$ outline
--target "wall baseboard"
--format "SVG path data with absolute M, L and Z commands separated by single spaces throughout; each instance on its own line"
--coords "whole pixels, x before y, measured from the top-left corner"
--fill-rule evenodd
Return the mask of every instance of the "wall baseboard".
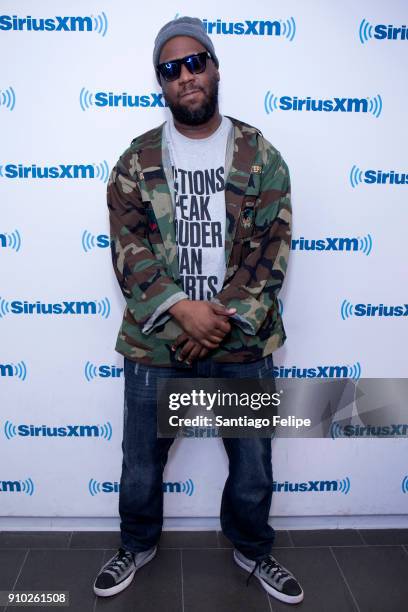
M 335 529 L 375 529 L 408 528 L 408 515 L 357 515 L 355 516 L 278 516 L 270 518 L 270 523 L 276 530 Z M 113 517 L 0 517 L 0 531 L 119 531 L 119 518 Z M 219 517 L 172 517 L 164 519 L 164 531 L 189 530 L 221 530 Z

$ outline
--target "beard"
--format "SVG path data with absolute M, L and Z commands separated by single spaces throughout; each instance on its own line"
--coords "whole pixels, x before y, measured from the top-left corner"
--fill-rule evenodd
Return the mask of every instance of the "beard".
M 202 125 L 209 121 L 213 116 L 217 108 L 218 102 L 218 81 L 215 77 L 210 85 L 208 95 L 206 99 L 200 107 L 195 109 L 191 109 L 179 103 L 173 102 L 164 96 L 167 103 L 174 118 L 179 122 L 183 124 L 193 126 Z

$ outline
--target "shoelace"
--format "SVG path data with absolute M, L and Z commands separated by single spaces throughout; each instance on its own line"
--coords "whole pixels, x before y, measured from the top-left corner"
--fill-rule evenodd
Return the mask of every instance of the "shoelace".
M 291 577 L 291 575 L 281 567 L 277 561 L 273 557 L 269 556 L 264 559 L 256 561 L 255 565 L 246 582 L 247 586 L 249 585 L 249 581 L 259 566 L 260 566 L 264 569 L 266 573 L 273 576 L 278 581 L 285 577 Z
M 114 574 L 119 574 L 120 570 L 126 568 L 130 563 L 133 560 L 132 553 L 128 551 L 123 551 L 123 548 L 116 558 L 114 558 L 110 564 L 105 568 L 105 571 L 112 571 L 116 573 Z

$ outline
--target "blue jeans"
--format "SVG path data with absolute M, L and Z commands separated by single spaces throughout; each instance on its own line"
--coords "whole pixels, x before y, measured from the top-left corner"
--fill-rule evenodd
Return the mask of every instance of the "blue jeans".
M 157 544 L 162 530 L 163 520 L 163 471 L 166 464 L 169 449 L 175 438 L 157 438 L 156 380 L 162 378 L 273 378 L 273 359 L 269 356 L 252 363 L 217 363 L 208 358 L 195 361 L 190 368 L 145 366 L 125 358 L 124 365 L 125 384 L 124 423 L 122 448 L 123 457 L 119 499 L 119 507 L 122 547 L 133 552 L 144 551 Z M 268 521 L 272 495 L 272 485 L 271 438 L 223 438 L 223 443 L 229 459 L 229 474 L 223 490 L 220 514 L 221 525 L 224 535 L 246 556 L 255 560 L 263 558 L 270 552 L 274 541 L 275 533 Z

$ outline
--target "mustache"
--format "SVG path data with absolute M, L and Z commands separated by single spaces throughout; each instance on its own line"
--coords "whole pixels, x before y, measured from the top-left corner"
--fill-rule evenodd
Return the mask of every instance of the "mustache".
M 200 91 L 204 93 L 205 93 L 205 91 L 203 87 L 194 85 L 196 86 L 194 86 L 186 87 L 182 90 L 178 92 L 178 98 L 179 98 L 188 93 L 190 93 L 196 91 Z

